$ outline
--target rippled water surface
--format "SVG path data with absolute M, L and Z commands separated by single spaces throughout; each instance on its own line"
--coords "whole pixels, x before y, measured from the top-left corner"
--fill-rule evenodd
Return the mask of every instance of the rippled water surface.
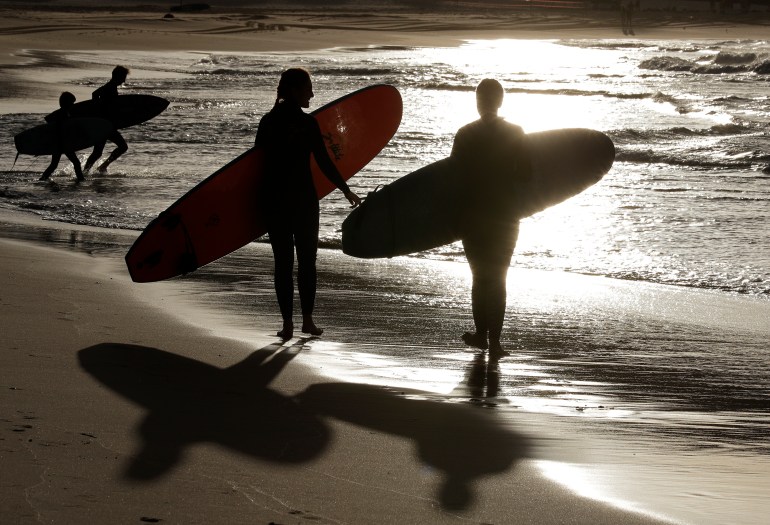
M 617 162 L 604 180 L 578 197 L 524 221 L 514 263 L 523 268 L 561 270 L 767 296 L 770 292 L 770 247 L 766 241 L 770 218 L 770 153 L 768 149 L 770 43 L 755 41 L 471 41 L 459 48 L 409 48 L 401 47 L 334 49 L 303 54 L 117 53 L 68 53 L 54 61 L 29 51 L 30 67 L 44 67 L 49 79 L 61 73 L 61 87 L 85 95 L 102 82 L 114 63 L 123 63 L 134 69 L 124 92 L 156 94 L 171 99 L 171 105 L 158 119 L 124 132 L 131 149 L 105 176 L 95 175 L 84 186 L 73 185 L 71 170 L 60 173 L 50 185 L 34 182 L 48 160 L 21 157 L 13 169 L 12 135 L 40 122 L 44 113 L 14 113 L 12 99 L 4 102 L 1 115 L 6 145 L 0 153 L 0 201 L 7 206 L 31 210 L 47 218 L 85 224 L 141 230 L 156 215 L 201 180 L 250 146 L 260 117 L 271 107 L 278 75 L 287 65 L 308 67 L 315 80 L 314 108 L 354 90 L 375 83 L 391 83 L 401 90 L 405 106 L 401 127 L 384 152 L 351 181 L 361 195 L 449 153 L 455 131 L 476 116 L 472 89 L 482 77 L 497 77 L 508 90 L 503 114 L 529 131 L 568 127 L 589 127 L 606 132 L 617 143 Z M 322 243 L 328 247 L 340 247 L 339 227 L 348 210 L 344 199 L 332 196 L 322 206 Z M 416 256 L 454 260 L 463 259 L 460 245 L 450 245 Z M 22 73 L 16 68 L 4 71 L 9 82 Z M 81 77 L 65 66 L 81 67 Z M 104 77 L 92 76 L 103 67 Z

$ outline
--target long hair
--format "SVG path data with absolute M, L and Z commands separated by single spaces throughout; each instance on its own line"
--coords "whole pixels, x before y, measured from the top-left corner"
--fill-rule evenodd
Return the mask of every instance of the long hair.
M 288 97 L 291 89 L 298 88 L 310 81 L 310 75 L 308 71 L 302 68 L 291 68 L 284 71 L 281 75 L 277 89 L 277 95 L 275 103 L 276 106 Z

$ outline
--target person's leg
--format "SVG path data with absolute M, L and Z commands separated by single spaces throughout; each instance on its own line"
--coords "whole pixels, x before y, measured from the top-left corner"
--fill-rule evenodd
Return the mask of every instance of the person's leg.
M 496 348 L 500 348 L 500 339 L 504 322 L 506 305 L 507 293 L 506 287 L 507 283 L 507 274 L 509 267 L 508 265 L 489 265 L 486 272 L 485 293 L 485 301 L 489 341 L 490 349 Z
M 114 131 L 109 138 L 117 147 L 113 150 L 109 156 L 99 167 L 99 171 L 105 171 L 109 165 L 123 154 L 128 150 L 128 146 L 125 140 L 122 136 L 118 131 Z
M 277 335 L 285 339 L 290 339 L 293 335 L 293 293 L 294 289 L 293 278 L 294 254 L 294 243 L 290 227 L 274 220 L 275 224 L 269 229 L 269 236 L 274 258 L 274 285 L 279 306 L 283 321 L 283 329 Z
M 301 221 L 295 231 L 295 235 L 298 265 L 298 288 L 303 318 L 302 332 L 314 335 L 321 335 L 323 330 L 317 327 L 313 320 L 313 315 L 317 284 L 317 272 L 316 267 L 319 227 L 319 217 L 318 202 L 316 201 L 308 206 L 298 218 Z
M 67 152 L 65 154 L 72 164 L 77 177 L 78 181 L 84 180 L 84 177 L 79 159 L 75 152 Z
M 41 176 L 39 180 L 43 181 L 48 180 L 58 166 L 61 157 L 61 153 L 53 153 L 52 156 L 51 161 L 49 165 L 45 170 Z
M 476 332 L 463 334 L 463 340 L 469 345 L 484 349 L 489 347 L 491 356 L 498 356 L 506 355 L 501 346 L 500 341 L 505 315 L 507 292 L 507 275 L 518 235 L 518 222 L 514 222 L 495 220 L 484 228 L 479 228 L 476 233 L 463 239 L 463 244 L 473 277 L 472 292 L 472 309 Z
M 485 297 L 486 293 L 486 270 L 482 254 L 483 250 L 482 244 L 477 237 L 469 235 L 462 240 L 463 245 L 472 275 L 471 306 L 475 328 L 475 332 L 465 332 L 462 337 L 463 341 L 470 346 L 484 349 L 488 347 L 487 337 L 488 328 Z
M 504 323 L 507 300 L 507 276 L 520 229 L 518 222 L 502 225 L 498 230 L 499 235 L 496 249 L 493 256 L 489 258 L 486 273 L 488 279 L 487 290 L 487 318 L 489 333 L 489 342 L 490 356 L 498 356 L 509 355 L 502 348 L 500 340 Z
M 106 145 L 106 141 L 102 141 L 94 146 L 94 148 L 91 154 L 88 158 L 84 167 L 84 172 L 88 172 L 96 161 L 100 158 Z

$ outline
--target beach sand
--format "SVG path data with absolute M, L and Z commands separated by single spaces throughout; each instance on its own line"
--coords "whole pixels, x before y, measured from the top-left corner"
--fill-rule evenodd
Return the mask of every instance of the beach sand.
M 511 394 L 531 383 L 544 363 L 526 354 L 516 355 L 493 375 L 483 359 L 453 341 L 424 344 L 421 328 L 435 322 L 441 308 L 418 310 L 386 301 L 389 288 L 420 277 L 421 261 L 358 261 L 324 249 L 320 255 L 322 321 L 335 319 L 322 338 L 295 338 L 283 344 L 273 336 L 278 317 L 260 314 L 241 320 L 203 300 L 190 278 L 140 285 L 130 282 L 121 257 L 137 233 L 46 222 L 33 216 L 2 212 L 0 216 L 0 311 L 4 323 L 0 361 L 0 459 L 0 516 L 3 522 L 100 523 L 156 522 L 189 523 L 504 523 L 760 523 L 767 512 L 769 462 L 756 456 L 709 452 L 707 426 L 700 451 L 670 435 L 677 419 L 638 426 L 624 421 L 624 402 L 608 396 L 605 407 L 575 391 L 548 406 L 527 406 L 544 399 Z M 703 338 L 724 334 L 725 351 L 739 351 L 730 333 L 746 332 L 746 340 L 768 338 L 766 302 L 675 288 L 581 276 L 512 275 L 517 284 L 516 309 L 525 312 L 534 303 L 552 305 L 564 320 L 573 309 L 590 323 L 608 308 L 640 330 L 670 326 L 672 341 L 682 337 L 685 322 Z M 249 253 L 254 275 L 270 276 L 269 246 L 255 244 Z M 359 293 L 340 293 L 349 274 L 370 285 Z M 556 345 L 568 349 L 579 343 L 579 337 L 561 334 Z M 497 374 L 510 376 L 499 394 L 515 400 L 510 405 L 498 396 Z M 617 327 L 605 326 L 605 337 L 620 338 Z M 390 335 L 374 327 L 377 321 L 392 325 Z
M 50 223 L 33 216 L 2 212 L 0 216 L 0 311 L 3 321 L 0 379 L 1 435 L 0 516 L 3 522 L 104 523 L 144 522 L 201 523 L 555 523 L 760 523 L 767 512 L 769 462 L 750 454 L 709 452 L 709 427 L 693 426 L 704 446 L 693 449 L 670 432 L 687 413 L 649 425 L 628 425 L 622 398 L 602 405 L 570 388 L 553 405 L 537 406 L 544 398 L 514 395 L 537 379 L 538 368 L 550 365 L 525 353 L 503 362 L 499 373 L 453 339 L 426 345 L 422 328 L 451 321 L 456 312 L 437 320 L 442 308 L 422 309 L 388 303 L 389 288 L 419 281 L 426 262 L 402 260 L 361 262 L 324 249 L 320 255 L 323 338 L 295 338 L 283 344 L 273 336 L 278 317 L 265 314 L 242 320 L 202 299 L 190 278 L 140 285 L 130 282 L 121 257 L 137 233 Z M 741 351 L 733 332 L 746 332 L 745 341 L 767 341 L 767 301 L 599 278 L 526 272 L 512 277 L 518 290 L 515 302 L 522 315 L 536 303 L 566 319 L 565 311 L 585 312 L 588 325 L 605 318 L 604 337 L 623 339 L 623 318 L 643 332 L 655 325 L 673 341 L 689 336 L 681 327 L 690 325 L 699 337 L 722 338 L 726 351 Z M 270 279 L 269 246 L 251 246 L 251 271 Z M 580 342 L 568 326 L 553 344 L 568 351 Z M 344 293 L 347 275 L 370 285 L 358 293 Z M 596 380 L 602 381 L 606 365 L 596 365 Z M 509 376 L 505 385 L 497 385 L 498 374 Z M 376 329 L 383 321 L 392 332 Z
M 177 523 L 440 523 L 470 520 L 481 523 L 655 523 L 654 519 L 584 498 L 545 478 L 535 466 L 538 448 L 548 449 L 548 431 L 538 432 L 472 404 L 432 399 L 417 380 L 412 388 L 334 381 L 317 370 L 335 354 L 355 354 L 356 347 L 334 342 L 334 335 L 318 340 L 320 359 L 315 359 L 316 342 L 298 337 L 282 345 L 270 333 L 274 327 L 257 318 L 245 337 L 224 337 L 216 331 L 228 332 L 217 315 L 179 300 L 186 284 L 179 282 L 137 286 L 127 276 L 118 257 L 84 255 L 35 241 L 0 240 L 3 338 L 0 366 L 2 414 L 0 516 L 5 523 L 123 523 L 158 520 Z M 3 228 L 37 237 L 45 230 L 50 238 L 70 236 L 80 228 L 45 224 L 35 219 L 4 214 Z M 583 450 L 561 451 L 560 456 L 583 462 Z M 116 233 L 105 231 L 105 245 Z M 83 232 L 98 236 L 98 229 Z
M 271 302 L 266 302 L 265 315 L 243 320 L 198 299 L 194 278 L 142 286 L 130 282 L 121 258 L 138 233 L 48 223 L 32 216 L 3 212 L 0 216 L 0 310 L 2 317 L 0 364 L 0 523 L 106 523 L 155 522 L 186 523 L 573 523 L 577 524 L 658 523 L 670 516 L 695 523 L 757 522 L 769 512 L 766 498 L 770 468 L 766 462 L 680 452 L 651 437 L 614 433 L 612 426 L 574 423 L 575 405 L 539 410 L 491 410 L 490 375 L 479 381 L 477 358 L 455 342 L 426 341 L 425 328 L 445 327 L 459 319 L 439 318 L 442 308 L 415 312 L 386 302 L 375 288 L 415 279 L 426 263 L 414 261 L 360 262 L 329 251 L 320 255 L 319 311 L 328 331 L 319 339 L 296 338 L 282 345 L 273 335 L 278 319 Z M 0 63 L 17 65 L 2 104 L 38 99 L 49 105 L 57 80 L 46 81 L 48 51 L 108 49 L 243 51 L 308 49 L 344 45 L 455 45 L 465 38 L 611 38 L 621 35 L 611 16 L 520 18 L 489 14 L 474 21 L 456 14 L 385 12 L 377 15 L 282 11 L 265 20 L 260 12 L 163 15 L 163 10 L 3 10 L 0 19 Z M 578 276 L 536 279 L 530 273 L 520 281 L 522 311 L 535 300 L 559 310 L 614 309 L 620 317 L 645 319 L 655 326 L 696 326 L 710 335 L 743 330 L 754 340 L 767 340 L 767 302 Z M 682 31 L 690 37 L 753 38 L 767 34 L 767 25 L 671 18 L 666 24 L 642 23 L 639 38 L 673 38 Z M 451 374 L 409 375 L 408 356 L 433 354 L 451 357 L 461 363 Z M 270 276 L 269 248 L 260 244 L 247 251 L 255 275 Z M 730 501 L 709 498 L 708 487 L 736 486 Z M 365 289 L 347 294 L 337 281 L 353 273 Z M 385 358 L 378 348 L 396 346 L 403 359 Z M 466 323 L 470 312 L 451 312 Z M 468 281 L 460 275 L 452 286 Z

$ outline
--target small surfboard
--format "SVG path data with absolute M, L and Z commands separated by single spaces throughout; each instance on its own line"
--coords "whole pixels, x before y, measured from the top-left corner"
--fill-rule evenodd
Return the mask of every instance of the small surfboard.
M 55 124 L 42 124 L 17 134 L 14 138 L 15 145 L 18 153 L 30 155 L 50 155 L 54 153 L 61 153 L 81 150 L 92 146 L 106 139 L 113 129 L 112 123 L 102 118 L 85 118 L 75 117 L 66 120 L 59 129 Z
M 451 156 L 426 166 L 399 179 L 368 196 L 363 204 L 351 212 L 342 225 L 342 241 L 344 253 L 358 258 L 383 258 L 409 254 L 442 246 L 459 240 L 458 207 L 462 202 L 461 173 Z M 526 138 L 531 158 L 531 175 L 527 188 L 518 192 L 516 215 L 520 218 L 527 217 L 574 196 L 600 180 L 609 170 L 614 162 L 615 150 L 613 141 L 603 133 L 587 129 L 560 129 L 528 134 Z
M 85 117 L 99 117 L 108 119 L 116 129 L 122 129 L 146 122 L 163 112 L 169 106 L 169 101 L 161 97 L 144 94 L 127 94 L 118 96 L 107 103 L 97 100 L 87 100 L 74 104 L 71 110 L 72 116 Z
M 197 185 L 151 222 L 135 242 L 125 257 L 129 273 L 135 282 L 152 282 L 166 279 L 190 272 L 245 245 L 266 233 L 266 222 L 262 211 L 256 204 L 264 179 L 263 167 L 265 151 L 261 148 L 254 148 L 239 156 Z M 387 85 L 376 85 L 359 90 L 334 101 L 313 112 L 324 136 L 329 154 L 345 180 L 349 179 L 373 159 L 389 141 L 399 126 L 402 113 L 402 100 L 397 88 Z M 336 188 L 322 173 L 313 159 L 311 167 L 319 200 Z

